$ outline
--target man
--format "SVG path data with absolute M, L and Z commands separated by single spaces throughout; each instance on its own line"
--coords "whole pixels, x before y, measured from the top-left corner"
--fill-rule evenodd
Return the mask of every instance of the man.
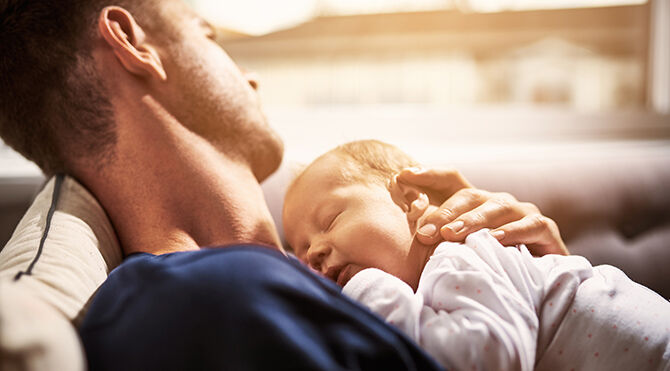
M 282 142 L 267 124 L 254 89 L 258 84 L 241 71 L 214 40 L 214 29 L 179 0 L 122 0 L 113 4 L 108 1 L 2 0 L 0 7 L 0 85 L 7 96 L 0 100 L 0 132 L 5 142 L 35 162 L 49 175 L 63 171 L 75 177 L 95 195 L 109 216 L 127 259 L 99 290 L 80 331 L 91 369 L 333 369 L 337 368 L 430 369 L 439 367 L 407 338 L 343 296 L 333 286 L 285 256 L 259 184 L 281 164 Z M 498 215 L 517 220 L 530 214 L 514 199 L 503 208 L 490 208 L 481 215 Z M 470 211 L 500 197 L 479 190 L 466 193 Z M 445 201 L 457 189 L 468 185 L 463 181 L 435 188 L 445 194 Z M 444 174 L 429 173 L 418 181 L 445 180 Z M 442 225 L 449 221 L 443 211 L 434 221 Z M 224 249 L 200 249 L 235 245 Z

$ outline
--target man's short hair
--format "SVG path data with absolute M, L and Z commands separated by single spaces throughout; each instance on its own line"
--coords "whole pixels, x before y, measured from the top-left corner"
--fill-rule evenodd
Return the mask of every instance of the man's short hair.
M 103 83 L 95 67 L 92 54 L 93 42 L 97 40 L 97 16 L 110 0 L 0 0 L 0 137 L 11 147 L 38 165 L 48 175 L 58 172 L 69 172 L 74 160 L 85 159 L 91 163 L 101 165 L 112 156 L 116 138 L 113 110 Z M 113 3 L 131 9 L 137 9 L 142 0 L 121 0 Z

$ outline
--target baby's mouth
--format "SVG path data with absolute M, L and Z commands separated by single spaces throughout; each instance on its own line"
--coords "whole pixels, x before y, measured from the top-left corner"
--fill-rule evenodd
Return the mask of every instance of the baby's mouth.
M 340 272 L 337 278 L 337 284 L 342 287 L 347 284 L 352 277 L 362 269 L 352 264 L 347 264 Z
M 345 267 L 345 263 L 340 265 L 336 265 L 336 266 L 329 267 L 325 273 L 325 276 L 332 281 L 337 282 L 340 274 L 344 267 Z
M 327 278 L 335 282 L 342 287 L 357 273 L 362 269 L 353 264 L 342 264 L 335 266 L 331 267 L 327 270 L 325 274 Z
M 339 286 L 343 287 L 346 283 L 349 280 L 345 277 L 347 276 L 347 272 L 351 266 L 352 265 L 345 265 L 339 272 L 336 278 L 336 282 Z

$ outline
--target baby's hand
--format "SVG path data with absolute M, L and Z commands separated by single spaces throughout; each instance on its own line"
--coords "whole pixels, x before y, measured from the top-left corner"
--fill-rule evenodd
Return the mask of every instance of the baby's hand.
M 418 222 L 417 238 L 422 244 L 431 245 L 443 239 L 447 241 L 463 241 L 467 235 L 483 228 L 491 229 L 490 233 L 504 245 L 525 244 L 534 255 L 556 254 L 569 255 L 561 238 L 558 227 L 554 221 L 543 215 L 534 204 L 519 201 L 509 193 L 494 193 L 474 188 L 456 169 L 412 169 L 404 169 L 397 177 L 398 182 L 414 185 L 427 190 L 433 199 L 442 200 L 441 207 Z

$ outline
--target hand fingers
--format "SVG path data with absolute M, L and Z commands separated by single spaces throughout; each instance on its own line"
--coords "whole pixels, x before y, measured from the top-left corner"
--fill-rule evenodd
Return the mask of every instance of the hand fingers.
M 446 225 L 462 215 L 476 208 L 484 203 L 491 197 L 489 192 L 484 191 L 472 188 L 465 188 L 458 191 L 440 206 L 438 210 L 428 215 L 424 218 L 418 221 L 417 239 L 422 243 L 428 245 L 438 242 L 441 238 L 440 233 L 437 232 Z
M 489 232 L 504 245 L 526 244 L 533 255 L 540 256 L 547 254 L 551 254 L 570 255 L 560 236 L 559 228 L 553 220 L 537 213 L 526 216 L 519 220 L 504 225 Z
M 494 193 L 490 198 L 480 205 L 473 209 L 464 213 L 448 224 L 442 227 L 440 231 L 442 237 L 448 241 L 462 241 L 469 234 L 484 228 L 496 228 L 513 221 L 518 220 L 531 213 L 537 212 L 534 205 L 517 201 L 514 197 L 506 193 Z
M 401 171 L 397 176 L 397 180 L 404 183 L 430 189 L 438 192 L 442 195 L 443 199 L 446 199 L 459 190 L 463 188 L 471 188 L 472 186 L 463 176 L 460 172 L 452 168 L 435 168 L 425 169 L 409 168 Z

